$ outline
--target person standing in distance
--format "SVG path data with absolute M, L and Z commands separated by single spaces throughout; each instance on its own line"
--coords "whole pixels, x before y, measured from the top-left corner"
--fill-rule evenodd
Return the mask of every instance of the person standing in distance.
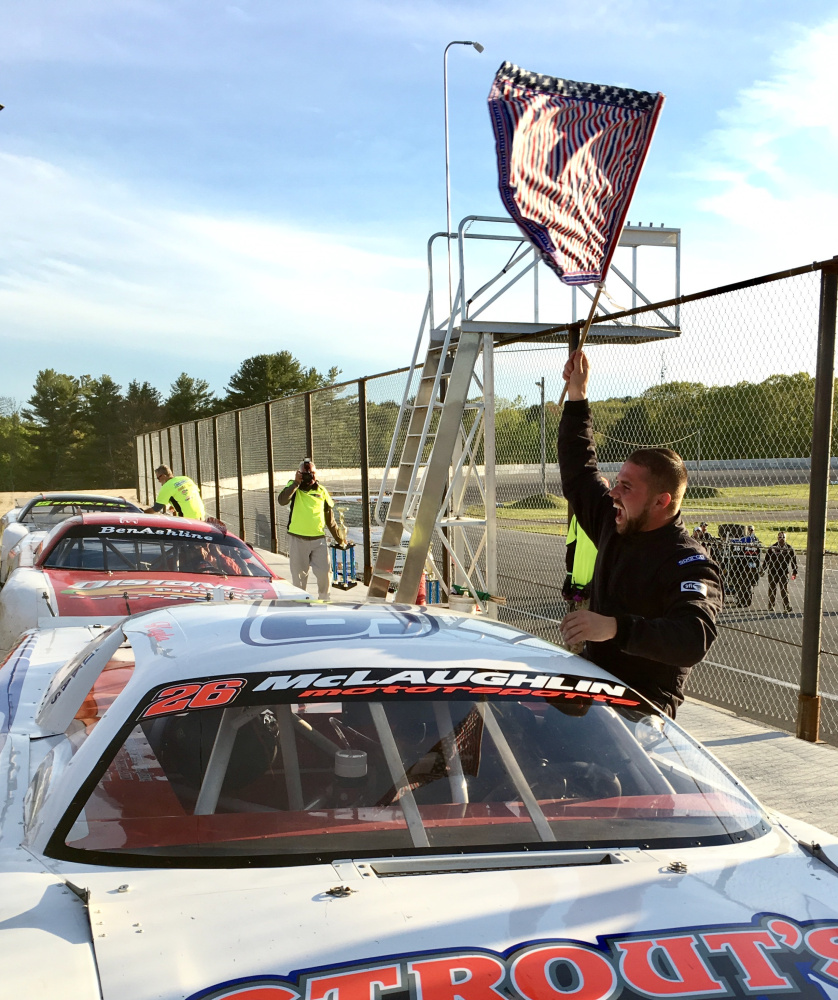
M 205 520 L 205 510 L 198 486 L 189 477 L 183 476 L 175 477 L 171 469 L 165 465 L 160 465 L 155 471 L 155 476 L 160 486 L 154 505 L 145 509 L 145 513 L 165 513 L 168 505 L 173 507 L 177 516 L 193 518 L 201 520 Z
M 788 613 L 792 611 L 788 596 L 788 581 L 790 569 L 792 581 L 796 579 L 798 571 L 796 556 L 793 547 L 787 544 L 785 532 L 779 531 L 777 535 L 777 541 L 766 549 L 761 575 L 767 573 L 768 577 L 768 609 L 773 610 L 776 592 L 778 587 L 785 612 Z
M 712 535 L 708 531 L 708 522 L 702 521 L 699 526 L 693 532 L 692 537 L 697 541 L 709 552 L 714 539 Z
M 588 398 L 589 361 L 583 351 L 576 351 L 566 363 L 563 375 L 568 384 L 568 396 L 559 426 L 558 455 L 563 491 L 583 528 L 598 549 L 592 586 L 590 610 L 572 611 L 562 621 L 561 632 L 566 642 L 584 641 L 587 658 L 620 678 L 672 717 L 684 699 L 684 688 L 691 668 L 704 657 L 717 635 L 715 621 L 723 603 L 719 567 L 685 528 L 679 512 L 688 477 L 681 457 L 668 449 L 639 449 L 631 454 L 620 470 L 612 490 L 602 483 L 598 470 Z
M 290 505 L 288 526 L 290 571 L 293 585 L 305 590 L 307 586 L 309 570 L 313 570 L 317 583 L 319 600 L 328 600 L 330 581 L 329 553 L 325 535 L 326 527 L 340 546 L 347 544 L 334 517 L 334 503 L 326 488 L 317 482 L 317 470 L 312 460 L 306 457 L 301 463 L 294 477 L 278 495 L 278 503 L 282 506 Z

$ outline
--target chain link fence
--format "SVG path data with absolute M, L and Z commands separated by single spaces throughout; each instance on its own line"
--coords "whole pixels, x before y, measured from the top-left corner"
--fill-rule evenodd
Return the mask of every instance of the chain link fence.
M 635 447 L 672 447 L 685 457 L 691 480 L 681 513 L 690 532 L 705 523 L 705 543 L 723 569 L 726 595 L 717 638 L 707 660 L 692 671 L 689 694 L 793 731 L 798 710 L 809 513 L 809 492 L 821 271 L 803 271 L 630 312 L 593 326 L 587 347 L 592 367 L 590 393 L 598 455 L 603 473 L 611 478 Z M 313 457 L 328 488 L 337 497 L 363 568 L 364 500 L 377 495 L 406 383 L 407 368 L 144 435 L 137 440 L 140 497 L 152 502 L 154 467 L 165 463 L 199 481 L 208 511 L 255 545 L 287 553 L 287 511 L 272 502 L 307 454 Z M 498 590 L 507 600 L 497 613 L 504 620 L 556 641 L 566 605 L 562 597 L 568 508 L 561 492 L 555 453 L 567 332 L 495 349 L 495 420 Z M 821 654 L 821 738 L 838 744 L 838 468 L 829 491 Z M 776 586 L 772 608 L 765 555 L 783 530 L 797 561 L 796 579 Z M 373 519 L 366 542 L 372 559 L 381 530 Z M 481 516 L 480 497 L 472 496 L 468 513 Z M 395 442 L 396 462 L 403 442 Z

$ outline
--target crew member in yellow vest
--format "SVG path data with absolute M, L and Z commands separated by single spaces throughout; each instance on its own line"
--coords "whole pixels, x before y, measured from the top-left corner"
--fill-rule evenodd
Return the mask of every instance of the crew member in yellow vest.
M 325 534 L 326 527 L 340 546 L 347 543 L 334 516 L 334 503 L 326 488 L 317 482 L 317 469 L 311 459 L 304 459 L 294 477 L 278 495 L 278 503 L 282 506 L 290 505 L 288 527 L 291 582 L 305 591 L 308 581 L 309 569 L 313 570 L 317 583 L 319 600 L 328 599 L 330 582 L 329 554 Z
M 590 602 L 590 587 L 593 577 L 597 554 L 596 546 L 579 525 L 575 515 L 571 519 L 568 529 L 566 543 L 566 560 L 567 574 L 562 591 L 564 597 L 571 605 L 570 610 L 588 610 Z M 574 653 L 581 654 L 584 642 L 567 647 Z
M 571 606 L 568 611 L 588 610 L 590 605 L 590 592 L 597 555 L 597 548 L 589 537 L 579 525 L 574 514 L 569 524 L 566 542 L 566 562 L 567 574 L 562 590 L 562 595 Z M 581 654 L 584 647 L 584 641 L 568 647 L 572 653 Z M 601 481 L 610 488 L 610 484 L 606 476 L 600 476 Z
M 205 510 L 198 486 L 188 476 L 175 476 L 169 466 L 161 465 L 155 471 L 155 476 L 160 484 L 160 488 L 153 506 L 145 509 L 145 513 L 165 513 L 169 504 L 173 507 L 177 516 L 193 518 L 201 520 L 205 520 Z

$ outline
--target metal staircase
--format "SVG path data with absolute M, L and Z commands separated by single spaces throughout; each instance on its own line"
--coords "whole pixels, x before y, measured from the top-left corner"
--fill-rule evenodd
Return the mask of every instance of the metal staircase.
M 375 516 L 384 527 L 368 589 L 370 600 L 385 600 L 393 584 L 398 603 L 415 604 L 422 573 L 430 568 L 441 582 L 446 597 L 454 584 L 470 590 L 482 611 L 491 610 L 484 595 L 497 592 L 494 409 L 494 346 L 519 340 L 543 337 L 570 339 L 576 324 L 575 288 L 572 323 L 539 323 L 538 260 L 531 246 L 521 251 L 521 236 L 469 231 L 475 222 L 513 226 L 509 218 L 468 216 L 460 223 L 457 234 L 435 233 L 428 242 L 429 290 L 407 382 L 382 479 Z M 519 243 L 504 267 L 466 299 L 465 244 L 468 239 Z M 459 281 L 448 316 L 437 326 L 434 321 L 433 244 L 438 239 L 458 242 Z M 660 328 L 607 322 L 609 309 L 602 305 L 600 323 L 591 329 L 588 342 L 642 342 L 680 336 L 679 326 L 662 315 Z M 533 280 L 533 322 L 489 321 L 480 315 L 529 272 Z M 678 290 L 680 231 L 627 226 L 620 244 L 632 248 L 632 280 L 617 272 L 636 298 L 649 302 L 636 286 L 636 247 L 644 244 L 676 248 L 676 286 Z M 451 562 L 449 575 L 436 562 L 434 552 Z M 484 517 L 469 517 L 470 507 L 483 507 Z M 502 280 L 504 284 L 477 305 L 477 301 Z M 388 484 L 395 469 L 395 483 L 388 497 Z M 396 466 L 396 451 L 401 440 L 403 448 Z M 426 354 L 419 368 L 427 333 Z M 482 450 L 483 466 L 477 464 Z M 482 370 L 477 367 L 482 352 Z
M 457 536 L 465 525 L 485 528 L 485 518 L 468 518 L 463 512 L 467 484 L 474 479 L 482 499 L 484 492 L 474 463 L 482 437 L 483 421 L 482 387 L 474 372 L 483 342 L 482 334 L 455 332 L 452 317 L 441 341 L 431 340 L 413 399 L 408 396 L 413 379 L 409 379 L 402 410 L 406 425 L 403 446 L 369 589 L 370 598 L 385 598 L 392 582 L 398 584 L 396 601 L 414 604 L 422 575 L 428 562 L 435 534 L 441 541 L 465 586 L 476 573 L 482 591 L 487 584 L 477 563 L 485 543 L 471 545 L 468 540 Z M 396 429 L 387 468 L 392 466 L 399 428 Z M 395 571 L 400 554 L 405 556 L 401 573 Z M 406 530 L 411 534 L 408 548 L 401 541 Z M 474 414 L 468 427 L 463 424 L 466 412 Z M 452 316 L 456 314 L 460 299 L 458 291 Z M 476 393 L 477 401 L 469 402 L 469 396 Z

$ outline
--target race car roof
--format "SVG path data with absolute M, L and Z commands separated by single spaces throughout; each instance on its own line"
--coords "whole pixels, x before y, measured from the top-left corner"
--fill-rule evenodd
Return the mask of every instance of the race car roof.
M 99 649 L 87 647 L 54 676 L 38 712 L 38 723 L 47 731 L 64 732 L 95 680 L 125 635 L 135 652 L 135 671 L 124 692 L 126 705 L 136 704 L 146 691 L 198 677 L 207 678 L 254 673 L 322 673 L 324 679 L 341 672 L 347 676 L 360 669 L 416 672 L 416 684 L 422 671 L 464 670 L 566 675 L 619 684 L 623 683 L 593 664 L 551 643 L 492 620 L 403 605 L 359 604 L 302 605 L 297 602 L 262 602 L 250 605 L 199 603 L 162 609 L 133 616 L 115 629 Z
M 136 503 L 120 496 L 103 495 L 92 493 L 66 492 L 50 492 L 40 494 L 20 503 L 21 515 L 25 514 L 34 507 L 41 505 L 58 505 L 72 503 L 108 504 L 125 511 L 138 512 L 142 510 Z
M 63 524 L 108 525 L 124 525 L 127 519 L 131 525 L 177 528 L 183 530 L 198 531 L 209 534 L 225 535 L 226 531 L 203 520 L 159 514 L 148 514 L 131 511 L 128 520 L 125 512 L 83 512 L 69 519 Z
M 118 513 L 83 513 L 72 516 L 54 526 L 44 540 L 37 562 L 41 566 L 59 539 L 79 526 L 104 527 L 112 526 L 116 529 L 115 533 L 128 532 L 152 535 L 168 535 L 172 537 L 205 537 L 209 540 L 220 540 L 225 537 L 238 538 L 225 528 L 201 520 L 165 515 L 129 511 Z

